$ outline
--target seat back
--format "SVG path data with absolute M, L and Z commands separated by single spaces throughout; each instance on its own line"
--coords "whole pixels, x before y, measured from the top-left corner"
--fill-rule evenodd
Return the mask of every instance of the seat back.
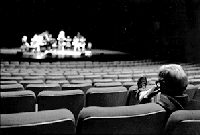
M 104 107 L 109 106 L 125 106 L 127 102 L 127 98 L 128 94 L 127 89 L 124 87 L 91 87 L 86 93 L 86 106 L 106 106 Z
M 39 111 L 44 110 L 49 110 L 65 108 L 71 111 L 76 119 L 77 119 L 79 113 L 82 108 L 83 108 L 84 104 L 84 92 L 81 90 L 67 90 L 65 91 L 43 91 L 38 94 L 38 109 Z
M 192 85 L 188 85 L 184 93 L 188 95 L 190 99 L 194 99 L 195 94 L 198 89 L 196 86 Z
M 66 84 L 62 85 L 62 90 L 75 90 L 79 89 L 83 91 L 85 94 L 88 90 L 88 89 L 92 87 L 92 83 L 82 83 L 78 84 Z
M 1 133 L 4 134 L 74 134 L 75 132 L 75 128 L 74 117 L 72 113 L 69 110 L 65 109 L 58 109 L 56 110 L 51 110 L 35 112 L 29 112 L 10 114 L 1 114 Z
M 153 103 L 149 103 L 147 104 L 143 104 L 132 106 L 109 107 L 87 107 L 82 110 L 81 111 L 78 120 L 76 131 L 77 134 L 130 134 L 137 135 L 142 134 L 157 135 L 162 133 L 163 131 L 164 124 L 166 113 L 164 109 L 160 106 L 157 104 Z
M 169 134 L 172 135 L 199 135 L 200 133 L 200 110 L 179 110 L 177 111 L 172 113 L 169 118 L 165 128 L 165 132 L 163 132 L 167 135 Z
M 28 91 L 26 91 L 22 91 L 6 92 L 1 92 L 1 107 L 0 105 L 1 111 L 0 109 L 2 115 L 3 114 L 16 113 L 21 112 L 33 112 L 35 111 L 35 107 L 36 99 L 35 94 L 31 91 L 26 90 Z
M 52 84 L 28 84 L 26 88 L 26 90 L 30 90 L 34 92 L 36 96 L 40 93 L 39 92 L 46 90 L 56 91 L 60 91 L 61 89 L 60 85 L 58 84 L 54 84 L 56 83 Z
M 17 84 L 19 83 L 15 84 L 10 84 L 4 85 L 0 85 L 1 91 L 2 92 L 15 91 L 19 91 L 24 90 L 24 88 L 22 84 Z

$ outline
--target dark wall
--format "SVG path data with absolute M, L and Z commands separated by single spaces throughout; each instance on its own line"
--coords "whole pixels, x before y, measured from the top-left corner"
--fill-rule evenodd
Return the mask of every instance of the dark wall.
M 72 1 L 74 0 L 65 1 L 29 0 L 25 1 L 19 0 L 2 0 L 1 3 L 2 28 L 1 33 L 3 33 L 1 47 L 13 48 L 14 47 L 20 47 L 21 43 L 21 38 L 23 35 L 27 35 L 29 39 L 36 33 L 40 33 L 46 30 L 53 34 L 53 37 L 57 37 L 59 31 L 63 29 L 66 33 L 66 35 L 73 37 L 79 32 L 88 39 L 86 40 L 93 43 L 93 48 L 125 51 L 131 53 L 136 57 L 141 58 L 148 58 L 163 59 L 197 61 L 199 56 L 199 23 L 200 17 L 198 0 L 126 0 L 128 1 L 120 0 L 108 0 L 104 1 L 100 0 L 90 1 Z

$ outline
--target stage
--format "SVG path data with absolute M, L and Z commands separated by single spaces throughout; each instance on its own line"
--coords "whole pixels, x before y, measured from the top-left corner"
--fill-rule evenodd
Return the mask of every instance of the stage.
M 42 52 L 22 52 L 20 48 L 1 48 L 0 54 L 1 56 L 1 60 L 25 60 L 25 61 L 29 60 L 34 61 L 41 60 L 43 61 L 51 59 L 51 61 L 66 60 L 66 61 L 71 60 L 94 60 L 100 61 L 115 60 L 125 60 L 128 58 L 130 58 L 130 56 L 128 53 L 117 51 L 108 50 L 100 49 L 85 50 L 84 52 L 80 52 L 71 50 L 62 50 L 64 51 L 53 50 Z

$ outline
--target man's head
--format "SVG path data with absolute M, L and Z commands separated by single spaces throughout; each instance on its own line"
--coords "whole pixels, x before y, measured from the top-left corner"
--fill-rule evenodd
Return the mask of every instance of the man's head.
M 174 96 L 178 96 L 182 95 L 186 88 L 188 84 L 188 80 L 187 75 L 183 68 L 179 65 L 175 64 L 167 64 L 169 65 L 164 65 L 160 67 L 158 75 L 158 80 L 160 83 L 160 88 L 162 93 L 167 95 Z

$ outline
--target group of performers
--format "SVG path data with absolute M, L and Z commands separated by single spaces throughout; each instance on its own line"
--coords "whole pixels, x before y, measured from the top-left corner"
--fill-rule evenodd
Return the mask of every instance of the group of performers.
M 22 39 L 22 43 L 21 50 L 23 51 L 36 52 L 51 51 L 49 50 L 56 51 L 56 50 L 63 51 L 68 49 L 70 50 L 77 51 L 81 51 L 79 52 L 85 51 L 86 47 L 86 38 L 81 35 L 80 35 L 79 31 L 78 34 L 73 39 L 69 36 L 65 37 L 65 33 L 63 30 L 59 32 L 57 39 L 53 38 L 51 34 L 47 31 L 44 32 L 40 34 L 35 34 L 31 40 L 30 45 L 27 40 L 28 39 L 27 36 L 23 36 Z M 91 49 L 92 45 L 90 42 L 88 42 L 87 47 L 87 49 Z

